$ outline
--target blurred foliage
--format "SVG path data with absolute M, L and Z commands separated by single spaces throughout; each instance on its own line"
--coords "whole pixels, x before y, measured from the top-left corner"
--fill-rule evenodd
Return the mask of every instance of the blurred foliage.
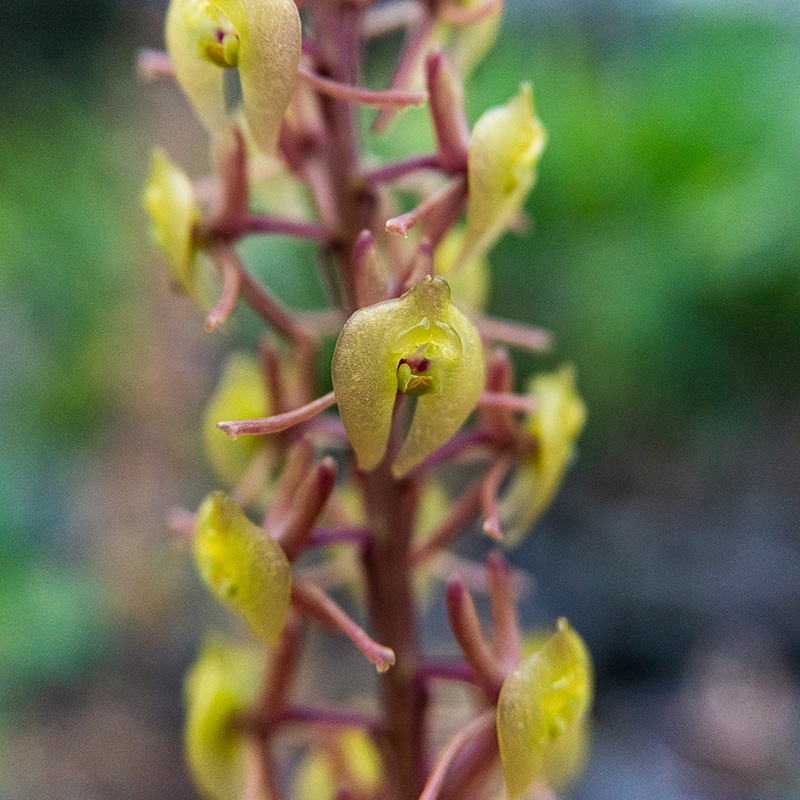
M 493 287 L 490 311 L 551 327 L 558 338 L 554 364 L 565 358 L 576 362 L 579 384 L 590 409 L 589 441 L 629 436 L 644 426 L 674 439 L 686 433 L 685 426 L 697 412 L 759 399 L 790 400 L 797 395 L 797 375 L 789 366 L 800 361 L 800 213 L 800 85 L 795 79 L 800 47 L 799 27 L 772 21 L 716 15 L 686 8 L 665 16 L 625 14 L 526 27 L 507 23 L 500 42 L 473 77 L 467 99 L 472 121 L 488 106 L 514 94 L 523 80 L 533 79 L 536 108 L 549 134 L 538 183 L 527 204 L 534 224 L 530 236 L 506 236 L 492 252 Z M 421 152 L 431 145 L 415 109 L 405 113 L 380 148 L 386 154 L 411 141 Z M 541 368 L 541 359 L 524 358 L 525 369 Z
M 0 575 L 0 712 L 23 704 L 39 685 L 73 683 L 93 664 L 107 639 L 108 621 L 103 577 L 92 574 L 76 520 L 81 515 L 75 499 L 88 447 L 96 445 L 110 421 L 118 400 L 133 272 L 138 266 L 126 212 L 139 187 L 127 187 L 126 142 L 107 117 L 100 83 L 87 60 L 63 73 L 65 53 L 45 38 L 36 57 L 22 58 L 38 40 L 34 37 L 18 52 L 21 60 L 8 72 L 0 127 L 0 159 L 3 181 L 0 211 L 0 373 Z M 86 29 L 73 45 L 85 45 L 92 32 Z M 29 6 L 21 19 L 35 16 Z

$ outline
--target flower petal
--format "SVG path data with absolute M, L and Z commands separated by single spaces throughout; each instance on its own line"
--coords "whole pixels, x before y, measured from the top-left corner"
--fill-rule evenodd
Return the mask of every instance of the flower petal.
M 519 211 L 534 183 L 536 165 L 545 145 L 545 133 L 542 124 L 534 115 L 531 86 L 524 83 L 519 93 L 504 105 L 491 109 L 483 114 L 474 127 L 469 145 L 468 166 L 469 192 L 465 238 L 460 261 L 467 262 L 486 252 L 502 234 Z
M 593 685 L 591 658 L 583 640 L 562 617 L 558 622 L 557 631 L 543 643 L 541 647 L 522 661 L 505 679 L 498 702 L 497 726 L 502 768 L 509 798 L 521 796 L 535 780 L 542 780 L 552 785 L 560 786 L 576 777 L 584 763 L 588 729 L 588 714 L 592 699 Z
M 265 663 L 263 655 L 251 649 L 232 644 L 213 634 L 207 638 L 196 660 L 186 675 L 184 686 L 186 717 L 184 732 L 184 743 L 189 770 L 196 785 L 204 796 L 213 800 L 236 800 L 244 786 L 246 767 L 244 745 L 241 734 L 232 727 L 233 718 L 257 701 Z
M 484 362 L 482 345 L 475 326 L 451 303 L 449 286 L 443 278 L 427 276 L 399 298 L 378 303 L 355 312 L 346 323 L 337 342 L 332 364 L 332 380 L 341 417 L 361 469 L 372 469 L 380 462 L 386 451 L 398 385 L 398 368 L 402 361 L 416 356 L 430 363 L 429 370 L 407 389 L 409 394 L 420 395 L 408 435 L 392 467 L 394 474 L 399 478 L 451 437 L 474 408 L 483 389 Z
M 291 585 L 291 569 L 285 553 L 266 531 L 250 521 L 239 506 L 219 492 L 212 492 L 202 503 L 196 517 L 194 540 L 195 559 L 200 573 L 206 583 L 221 601 L 240 613 L 254 633 L 266 642 L 273 642 L 279 637 L 284 627 L 289 608 Z

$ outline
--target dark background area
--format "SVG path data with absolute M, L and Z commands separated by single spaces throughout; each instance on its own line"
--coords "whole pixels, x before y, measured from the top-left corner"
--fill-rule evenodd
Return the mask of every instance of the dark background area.
M 491 312 L 548 326 L 558 341 L 552 356 L 519 358 L 520 374 L 572 361 L 590 413 L 578 458 L 552 510 L 510 558 L 535 576 L 537 590 L 523 611 L 532 626 L 565 614 L 585 636 L 597 661 L 598 694 L 593 760 L 574 798 L 792 798 L 798 796 L 800 602 L 800 15 L 787 3 L 660 4 L 519 2 L 512 5 L 498 44 L 473 77 L 468 90 L 471 120 L 530 80 L 550 138 L 528 206 L 534 225 L 529 236 L 508 236 L 493 250 Z M 221 356 L 234 342 L 248 340 L 247 321 L 213 337 L 203 333 L 199 313 L 169 291 L 165 268 L 147 241 L 147 224 L 139 199 L 151 145 L 161 144 L 194 176 L 206 169 L 206 139 L 174 86 L 137 82 L 136 48 L 162 45 L 163 3 L 11 1 L 0 10 L 1 64 L 6 81 L 0 127 L 0 605 L 0 796 L 14 798 L 192 798 L 180 755 L 180 684 L 210 610 L 184 555 L 173 551 L 163 520 L 172 505 L 193 507 L 211 483 L 197 431 Z M 314 306 L 321 294 L 295 285 L 313 272 L 306 250 L 275 245 L 262 252 L 259 267 L 293 305 Z M 405 114 L 375 152 L 423 151 L 429 139 L 423 113 Z M 388 54 L 371 54 L 379 71 Z

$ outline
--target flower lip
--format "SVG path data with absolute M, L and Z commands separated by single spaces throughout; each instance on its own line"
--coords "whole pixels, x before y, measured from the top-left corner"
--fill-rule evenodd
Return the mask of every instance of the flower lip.
M 383 459 L 388 442 L 397 390 L 418 398 L 408 434 L 391 468 L 397 477 L 402 476 L 453 435 L 473 409 L 483 388 L 484 378 L 483 350 L 479 335 L 473 324 L 452 304 L 448 283 L 439 276 L 426 276 L 400 297 L 363 308 L 353 314 L 344 326 L 337 343 L 332 365 L 332 378 L 341 417 L 361 469 L 371 470 Z

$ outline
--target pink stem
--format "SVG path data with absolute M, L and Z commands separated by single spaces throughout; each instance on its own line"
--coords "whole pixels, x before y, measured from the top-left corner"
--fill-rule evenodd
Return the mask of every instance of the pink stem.
M 337 473 L 337 462 L 331 457 L 326 455 L 309 474 L 293 500 L 282 529 L 275 534 L 276 539 L 284 550 L 290 562 L 296 560 L 307 546 L 315 524 L 323 511 L 326 503 L 334 487 Z
M 437 209 L 448 204 L 453 197 L 463 193 L 466 183 L 465 179 L 460 176 L 449 182 L 433 193 L 417 207 L 411 211 L 387 221 L 385 227 L 388 232 L 406 237 L 409 230 L 418 224 Z
M 431 35 L 432 21 L 426 16 L 415 26 L 408 31 L 399 63 L 391 84 L 393 90 L 403 90 L 412 79 L 423 57 Z M 386 130 L 396 114 L 397 110 L 390 108 L 380 109 L 371 127 L 372 134 L 381 134 Z
M 456 538 L 470 523 L 478 513 L 480 506 L 480 495 L 481 481 L 477 481 L 463 492 L 455 502 L 451 504 L 448 515 L 440 525 L 426 541 L 412 552 L 412 562 L 414 566 L 421 565 L 436 555 Z
M 284 219 L 267 215 L 250 213 L 240 222 L 238 231 L 239 235 L 250 233 L 270 233 L 305 239 L 327 242 L 330 240 L 330 233 L 325 225 L 308 221 Z
M 141 78 L 148 81 L 163 77 L 174 77 L 174 72 L 171 60 L 169 56 L 166 52 L 148 48 L 142 48 L 137 55 L 137 70 Z
M 499 655 L 505 666 L 511 669 L 518 664 L 522 656 L 522 648 L 513 575 L 507 560 L 498 550 L 489 553 L 486 564 L 486 569 L 495 640 Z
M 302 705 L 293 705 L 286 708 L 280 716 L 280 720 L 285 722 L 306 723 L 325 726 L 336 726 L 364 728 L 370 731 L 377 731 L 379 724 L 377 719 L 371 715 L 350 710 L 325 707 Z
M 206 252 L 221 274 L 231 267 L 238 271 L 240 283 L 240 295 L 262 319 L 296 344 L 303 343 L 308 344 L 308 334 L 283 305 L 268 289 L 260 285 L 247 271 L 235 250 L 229 245 L 220 244 L 207 248 Z
M 364 173 L 362 177 L 366 183 L 372 186 L 382 183 L 393 181 L 420 170 L 436 170 L 441 168 L 439 157 L 435 154 L 426 154 L 409 158 L 382 166 Z
M 372 536 L 371 530 L 367 528 L 349 527 L 333 527 L 329 528 L 314 528 L 308 541 L 308 547 L 320 547 L 335 544 L 349 543 L 363 546 L 367 544 Z
M 309 84 L 317 91 L 330 97 L 352 103 L 397 109 L 412 106 L 419 106 L 428 99 L 427 91 L 385 90 L 376 90 L 353 86 L 321 76 L 302 66 L 298 70 L 298 76 Z
M 534 398 L 524 395 L 519 395 L 508 392 L 482 392 L 477 405 L 483 408 L 499 408 L 531 414 L 535 412 L 537 408 L 537 403 Z
M 512 321 L 487 316 L 483 316 L 476 320 L 476 324 L 483 338 L 491 342 L 499 342 L 535 352 L 540 352 L 548 350 L 552 343 L 552 336 L 550 332 L 542 328 L 531 326 L 525 323 Z
M 225 322 L 234 308 L 239 295 L 241 283 L 239 270 L 228 262 L 223 265 L 223 288 L 218 302 L 205 318 L 205 329 L 210 332 L 215 330 L 219 325 Z
M 241 435 L 257 435 L 278 433 L 310 419 L 336 403 L 335 392 L 331 392 L 295 410 L 269 417 L 218 422 L 217 426 L 229 436 L 234 439 Z
M 436 800 L 439 794 L 445 776 L 448 769 L 457 755 L 465 746 L 495 725 L 496 713 L 494 709 L 490 709 L 477 717 L 454 736 L 440 752 L 421 795 L 419 800 Z
M 475 672 L 476 679 L 490 698 L 496 700 L 505 677 L 505 672 L 484 635 L 472 597 L 458 576 L 454 576 L 448 583 L 446 591 L 446 603 L 451 629 L 467 661 Z
M 502 541 L 503 537 L 500 522 L 499 510 L 497 503 L 497 496 L 502 482 L 506 476 L 511 466 L 511 460 L 509 456 L 501 456 L 494 463 L 484 479 L 481 489 L 481 504 L 484 516 L 483 531 L 488 535 L 498 541 Z
M 445 660 L 428 660 L 421 664 L 416 673 L 418 679 L 424 682 L 428 682 L 432 680 L 440 680 L 474 684 L 475 676 L 471 667 L 465 661 Z
M 384 35 L 419 22 L 422 11 L 419 3 L 414 0 L 395 0 L 369 9 L 362 24 L 362 35 L 367 38 L 372 38 Z
M 457 457 L 466 451 L 476 447 L 488 446 L 494 443 L 494 438 L 488 431 L 472 428 L 457 434 L 438 449 L 412 471 L 411 475 L 421 475 L 440 465 Z
M 502 14 L 503 0 L 485 0 L 484 2 L 467 6 L 462 6 L 452 2 L 444 5 L 437 13 L 438 20 L 454 27 L 464 27 L 479 22 L 487 17 Z
M 292 585 L 292 600 L 308 615 L 322 624 L 339 631 L 349 638 L 360 651 L 376 668 L 380 672 L 384 672 L 395 663 L 395 655 L 393 650 L 376 642 L 337 604 L 321 589 L 313 583 L 297 578 Z

